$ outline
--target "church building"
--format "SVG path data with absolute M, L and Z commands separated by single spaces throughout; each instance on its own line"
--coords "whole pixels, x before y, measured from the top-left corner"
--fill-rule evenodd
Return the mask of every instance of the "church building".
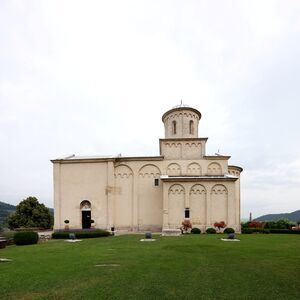
M 227 164 L 230 156 L 218 155 L 206 155 L 206 143 L 208 138 L 198 136 L 198 124 L 201 118 L 201 114 L 197 109 L 181 105 L 164 113 L 162 119 L 165 130 L 165 137 L 159 140 L 160 155 L 156 156 L 126 157 L 120 156 L 70 156 L 52 160 L 54 171 L 54 230 L 65 229 L 65 220 L 69 220 L 69 229 L 76 229 L 99 228 L 108 230 L 112 228 L 121 232 L 137 232 L 141 231 L 166 232 L 180 228 L 183 220 L 189 219 L 193 227 L 200 228 L 202 232 L 217 222 L 224 221 L 229 226 L 240 232 L 240 174 L 243 168 Z

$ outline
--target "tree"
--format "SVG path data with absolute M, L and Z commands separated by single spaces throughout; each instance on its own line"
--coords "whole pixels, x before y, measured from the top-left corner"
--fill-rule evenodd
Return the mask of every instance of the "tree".
M 37 197 L 28 197 L 19 203 L 16 207 L 16 211 L 8 217 L 8 224 L 10 229 L 18 228 L 23 227 L 27 228 L 32 227 L 37 227 L 47 229 L 49 229 L 53 223 L 53 217 L 51 213 L 47 207 L 43 204 L 39 203 Z

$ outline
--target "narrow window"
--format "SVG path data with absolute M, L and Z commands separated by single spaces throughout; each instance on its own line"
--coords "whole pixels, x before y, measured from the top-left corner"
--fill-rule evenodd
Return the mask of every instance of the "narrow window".
M 155 186 L 159 186 L 159 179 L 155 178 L 157 179 L 154 179 L 154 184 Z
M 176 121 L 173 121 L 172 124 L 172 128 L 173 134 L 176 134 Z
M 194 134 L 194 124 L 193 120 L 190 120 L 189 125 L 189 132 L 190 134 Z
M 189 208 L 186 208 L 185 211 L 185 218 L 190 218 L 190 212 Z

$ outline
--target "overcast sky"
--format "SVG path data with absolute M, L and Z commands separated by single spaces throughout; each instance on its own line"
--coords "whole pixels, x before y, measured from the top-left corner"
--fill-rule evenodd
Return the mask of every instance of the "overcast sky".
M 161 115 L 182 101 L 203 113 L 198 130 L 201 137 L 208 137 L 207 154 L 213 154 L 219 150 L 221 154 L 231 155 L 230 163 L 242 166 L 242 218 L 248 218 L 250 210 L 254 217 L 269 213 L 288 212 L 300 209 L 300 59 L 300 1 L 140 1 L 9 1 L 1 0 L 0 8 L 0 201 L 16 204 L 25 197 L 33 195 L 48 206 L 53 207 L 53 187 L 51 159 L 70 154 L 83 155 L 159 155 L 158 139 L 163 137 L 164 131 Z

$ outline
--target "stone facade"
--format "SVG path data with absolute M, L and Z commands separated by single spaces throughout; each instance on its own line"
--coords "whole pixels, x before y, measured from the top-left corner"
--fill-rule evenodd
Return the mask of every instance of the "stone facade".
M 165 138 L 160 140 L 160 156 L 132 157 L 113 156 L 103 157 L 87 157 L 73 156 L 52 160 L 54 168 L 54 197 L 55 219 L 54 230 L 65 228 L 64 220 L 69 220 L 69 229 L 88 228 L 90 224 L 89 219 L 94 220 L 93 227 L 107 229 L 115 228 L 120 231 L 157 231 L 177 229 L 185 218 L 189 218 L 194 227 L 198 227 L 202 230 L 213 226 L 214 222 L 224 221 L 228 226 L 240 232 L 240 174 L 243 168 L 228 165 L 229 156 L 217 155 L 212 156 L 206 155 L 205 150 L 207 138 L 198 138 L 198 125 L 201 115 L 199 111 L 191 107 L 180 106 L 166 112 L 162 118 L 165 128 Z

